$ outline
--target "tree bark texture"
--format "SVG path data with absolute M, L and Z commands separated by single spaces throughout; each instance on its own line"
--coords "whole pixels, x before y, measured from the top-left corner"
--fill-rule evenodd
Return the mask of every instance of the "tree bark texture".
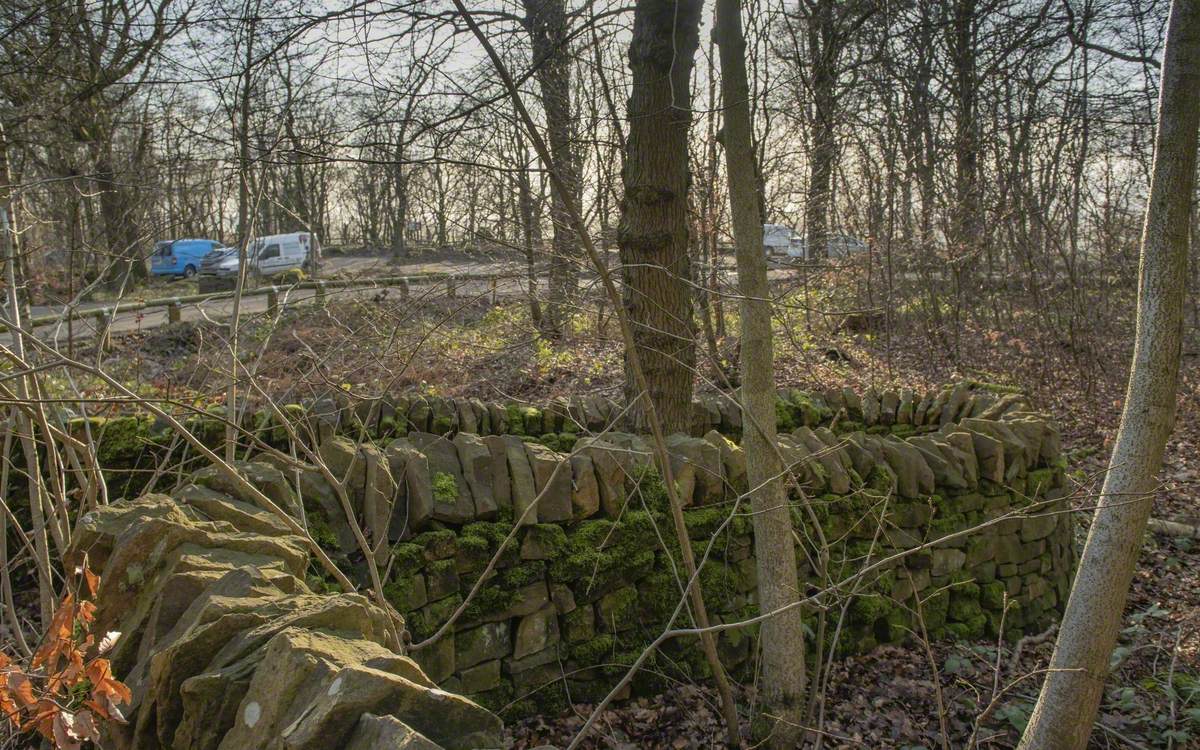
M 717 0 L 715 32 L 720 51 L 725 154 L 741 301 L 741 402 L 744 415 L 743 441 L 752 506 L 760 611 L 766 613 L 792 607 L 764 621 L 761 626 L 762 684 L 768 713 L 778 719 L 771 734 L 772 748 L 796 748 L 802 722 L 805 675 L 803 628 L 798 600 L 798 573 L 791 518 L 783 481 L 784 468 L 777 447 L 771 309 L 755 157 L 739 0 Z
M 546 121 L 547 140 L 553 165 L 546 165 L 555 170 L 561 179 L 562 187 L 551 185 L 552 247 L 548 273 L 549 293 L 542 327 L 549 335 L 557 337 L 565 333 L 577 284 L 579 253 L 567 210 L 569 200 L 578 206 L 581 181 L 579 164 L 573 148 L 573 117 L 570 94 L 571 80 L 571 63 L 567 41 L 568 30 L 564 0 L 523 0 L 526 13 L 525 24 L 531 37 L 533 53 Z
M 698 43 L 698 32 L 702 3 L 697 0 L 637 0 L 629 56 L 633 84 L 627 110 L 629 120 L 626 157 L 622 172 L 624 190 L 618 240 L 625 284 L 624 301 L 653 402 L 667 433 L 689 431 L 695 359 L 695 336 L 688 250 L 687 194 L 690 182 L 688 135 L 690 120 L 690 78 Z M 626 395 L 631 401 L 641 396 L 632 378 L 626 377 Z M 643 408 L 634 408 L 633 419 L 639 425 L 644 424 Z
M 1164 56 L 1154 160 L 1142 239 L 1135 347 L 1122 417 L 1109 467 L 1065 613 L 1046 680 L 1019 748 L 1023 750 L 1085 750 L 1097 714 L 1110 657 L 1122 624 L 1127 595 L 1151 509 L 1156 478 L 1175 417 L 1181 347 L 1189 239 L 1189 211 L 1194 189 L 1200 108 L 1200 0 L 1175 0 L 1171 9 Z

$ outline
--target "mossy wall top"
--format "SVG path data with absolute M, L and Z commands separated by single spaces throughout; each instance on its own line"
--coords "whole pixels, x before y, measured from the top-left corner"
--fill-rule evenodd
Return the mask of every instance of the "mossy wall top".
M 327 428 L 349 433 L 362 432 L 379 438 L 416 431 L 446 435 L 459 431 L 482 435 L 511 434 L 539 437 L 552 435 L 568 450 L 575 435 L 614 429 L 630 429 L 624 404 L 598 395 L 575 396 L 542 404 L 506 402 L 487 402 L 474 398 L 401 394 L 363 400 L 340 391 L 304 404 Z M 791 388 L 778 391 L 776 409 L 779 431 L 786 432 L 801 426 L 826 426 L 839 433 L 861 430 L 874 434 L 891 432 L 903 437 L 970 417 L 995 418 L 1006 411 L 1028 410 L 1030 406 L 1025 396 L 1004 387 L 973 381 L 965 381 L 924 395 L 908 389 L 857 392 L 848 388 L 818 392 Z M 740 407 L 732 396 L 704 393 L 694 398 L 691 435 L 699 437 L 712 430 L 738 439 L 742 428 Z

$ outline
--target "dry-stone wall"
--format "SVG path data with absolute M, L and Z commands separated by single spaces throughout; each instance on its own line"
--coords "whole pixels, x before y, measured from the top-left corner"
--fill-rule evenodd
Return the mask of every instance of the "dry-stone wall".
M 102 573 L 96 631 L 123 633 L 112 654 L 114 670 L 125 678 L 134 694 L 128 725 L 113 728 L 105 746 L 125 750 L 419 750 L 501 747 L 501 720 L 472 701 L 438 688 L 413 660 L 399 654 L 401 631 L 384 611 L 357 594 L 317 595 L 305 581 L 309 564 L 306 546 L 274 515 L 222 491 L 217 473 L 203 472 L 173 498 L 154 494 L 110 505 L 84 516 L 73 552 Z M 262 491 L 284 507 L 297 508 L 296 497 L 278 470 L 262 464 L 245 464 L 242 469 Z
M 493 737 L 499 725 L 472 702 L 515 715 L 598 697 L 661 629 L 680 598 L 679 552 L 667 513 L 664 487 L 644 437 L 610 430 L 619 410 L 604 399 L 585 398 L 534 408 L 465 400 L 400 398 L 353 405 L 329 401 L 288 408 L 288 417 L 312 425 L 318 451 L 342 492 L 315 468 L 279 471 L 267 456 L 238 467 L 264 494 L 299 517 L 338 564 L 366 579 L 360 532 L 385 576 L 385 594 L 405 618 L 405 635 L 361 596 L 316 594 L 328 585 L 278 521 L 255 507 L 214 469 L 202 469 L 184 489 L 114 505 L 89 517 L 81 544 L 104 569 L 109 628 L 136 635 L 123 641 L 116 668 L 136 685 L 137 714 L 119 748 L 255 747 L 254 730 L 279 736 L 263 747 L 314 747 L 325 720 L 363 747 L 416 732 L 448 748 L 471 743 L 421 719 L 422 701 L 443 701 L 462 737 Z M 1074 557 L 1058 432 L 1019 396 L 965 383 L 937 392 L 781 392 L 777 407 L 802 562 L 800 589 L 811 593 L 842 582 L 824 601 L 830 616 L 822 649 L 846 653 L 911 638 L 919 619 L 934 638 L 1018 635 L 1043 629 L 1065 603 Z M 701 584 L 714 620 L 729 622 L 756 613 L 756 567 L 746 489 L 738 412 L 718 398 L 697 401 L 695 434 L 669 437 L 672 470 L 701 570 Z M 680 677 L 703 677 L 708 668 L 692 642 L 668 642 L 633 686 L 649 691 Z M 723 631 L 719 654 L 735 675 L 754 671 L 755 629 Z M 394 653 L 403 638 L 422 643 L 440 629 L 498 553 L 498 564 L 448 634 L 411 654 L 418 666 Z M 89 423 L 144 445 L 148 422 Z M 264 442 L 286 446 L 286 432 L 266 416 L 252 420 Z M 300 662 L 315 676 L 268 685 L 270 675 Z M 826 571 L 813 568 L 820 538 L 829 544 Z M 354 698 L 317 690 L 352 685 Z
M 414 431 L 445 435 L 463 432 L 482 435 L 509 434 L 537 437 L 553 448 L 569 450 L 579 435 L 611 429 L 629 429 L 626 405 L 599 395 L 577 396 L 540 405 L 505 402 L 485 402 L 476 398 L 426 396 L 407 394 L 365 400 L 340 393 L 308 402 L 302 407 L 319 429 L 380 437 L 402 436 Z M 833 426 L 839 433 L 863 430 L 871 434 L 890 433 L 903 437 L 968 417 L 995 417 L 1004 412 L 1030 408 L 1024 396 L 1008 389 L 975 382 L 965 382 L 924 395 L 909 389 L 876 391 L 872 388 L 861 394 L 849 389 L 812 392 L 786 388 L 777 393 L 776 409 L 780 432 L 802 427 Z M 720 394 L 705 394 L 694 399 L 691 435 L 699 438 L 712 430 L 737 439 L 742 429 L 740 408 L 734 399 Z M 275 418 L 262 413 L 255 418 L 260 429 L 269 430 Z
M 413 655 L 440 686 L 515 715 L 598 697 L 662 628 L 680 596 L 680 557 L 666 509 L 665 491 L 644 437 L 623 433 L 576 436 L 568 456 L 527 435 L 415 432 L 377 444 L 329 433 L 319 447 L 323 460 L 351 488 L 348 497 L 370 540 L 387 538 L 390 552 L 377 559 L 388 571 L 385 593 L 405 618 L 413 641 L 427 640 L 447 621 L 498 551 L 499 563 L 449 634 Z M 825 426 L 796 428 L 780 436 L 780 448 L 791 470 L 802 560 L 814 560 L 818 525 L 831 550 L 826 579 L 808 563 L 802 571 L 801 590 L 816 591 L 824 581 L 844 581 L 867 565 L 895 555 L 899 558 L 840 588 L 826 603 L 846 615 L 829 647 L 845 653 L 912 638 L 919 613 L 931 637 L 995 637 L 1002 623 L 1008 637 L 1044 629 L 1066 600 L 1074 556 L 1058 433 L 1046 418 L 1024 410 L 1018 398 L 995 398 L 964 388 L 916 402 L 909 393 L 860 398 L 847 392 L 838 408 L 844 418 L 888 430 L 836 432 Z M 736 444 L 714 429 L 702 437 L 670 436 L 672 468 L 697 557 L 705 559 L 700 582 L 716 620 L 733 621 L 756 613 L 756 568 L 748 507 L 737 500 L 746 490 L 744 457 Z M 358 548 L 334 490 L 312 473 L 301 475 L 300 488 L 309 523 L 328 548 L 353 561 Z M 692 643 L 670 643 L 654 660 L 636 687 L 653 690 L 672 678 L 704 676 L 706 665 Z M 721 656 L 734 673 L 753 670 L 754 630 L 730 630 L 720 635 Z M 515 539 L 499 551 L 516 524 Z

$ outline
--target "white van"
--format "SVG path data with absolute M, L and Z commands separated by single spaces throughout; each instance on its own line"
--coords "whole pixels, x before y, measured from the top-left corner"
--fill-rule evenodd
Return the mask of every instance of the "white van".
M 314 233 L 298 232 L 254 238 L 247 244 L 247 255 L 250 271 L 260 277 L 265 278 L 278 275 L 292 269 L 300 269 L 310 274 L 319 268 L 321 256 L 319 239 Z M 239 270 L 238 249 L 230 248 L 220 252 L 212 253 L 201 262 L 200 275 L 223 277 L 237 276 Z
M 768 256 L 780 256 L 803 257 L 803 239 L 790 226 L 775 224 L 763 224 L 763 235 L 764 250 Z
M 809 251 L 807 239 L 787 226 L 775 224 L 764 224 L 764 250 L 769 257 L 780 257 L 784 256 L 795 259 L 814 260 L 813 256 Z M 868 244 L 863 238 L 845 234 L 829 234 L 825 240 L 825 259 L 845 258 L 868 251 Z

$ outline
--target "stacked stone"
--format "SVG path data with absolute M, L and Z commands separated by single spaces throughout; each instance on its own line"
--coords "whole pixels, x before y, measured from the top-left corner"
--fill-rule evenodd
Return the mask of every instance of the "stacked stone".
M 360 544 L 334 485 L 343 484 L 348 505 L 374 549 L 382 539 L 393 544 L 434 525 L 460 526 L 475 521 L 509 520 L 520 525 L 575 522 L 601 515 L 614 518 L 621 514 L 629 492 L 650 465 L 652 452 L 644 437 L 622 433 L 608 433 L 601 437 L 581 439 L 572 455 L 561 454 L 539 443 L 511 435 L 457 434 L 451 439 L 431 433 L 412 432 L 408 437 L 391 440 L 383 450 L 369 442 L 357 443 L 341 435 L 330 435 L 320 446 L 319 455 L 332 476 L 325 477 L 314 468 L 302 472 L 299 491 L 320 534 L 332 535 L 341 551 L 350 555 Z M 685 507 L 718 503 L 744 486 L 744 461 L 728 440 L 714 432 L 702 439 L 673 434 L 667 442 L 676 489 Z
M 496 717 L 470 700 L 439 690 L 414 661 L 400 654 L 399 624 L 359 594 L 315 594 L 306 582 L 307 547 L 279 517 L 254 503 L 255 496 L 209 468 L 171 497 L 152 494 L 106 506 L 82 518 L 72 553 L 103 575 L 94 630 L 122 633 L 111 654 L 114 672 L 123 677 L 134 695 L 127 726 L 110 725 L 106 746 L 126 750 L 316 750 L 334 747 L 364 750 L 500 747 L 502 726 Z M 280 508 L 296 510 L 300 505 L 281 472 L 261 463 L 237 464 L 241 475 Z
M 521 437 L 414 434 L 393 441 L 373 460 L 366 455 L 379 449 L 333 436 L 321 447 L 327 462 L 350 488 L 373 488 L 365 468 L 373 461 L 392 478 L 394 513 L 371 526 L 366 492 L 350 491 L 354 513 L 365 519 L 369 541 L 387 532 L 392 554 L 387 593 L 419 642 L 434 634 L 459 606 L 510 531 L 521 525 L 454 632 L 415 655 L 436 682 L 498 708 L 529 694 L 545 709 L 560 707 L 564 685 L 575 701 L 599 695 L 660 629 L 679 601 L 679 563 L 663 487 L 645 438 L 620 432 L 580 438 L 571 457 Z M 800 559 L 813 561 L 812 547 L 823 534 L 831 552 L 826 578 L 807 564 L 801 572 L 801 591 L 848 579 L 870 562 L 897 558 L 851 586 L 841 586 L 847 614 L 836 649 L 848 653 L 911 637 L 920 619 L 934 638 L 1018 635 L 1042 629 L 1065 603 L 1073 562 L 1073 526 L 1063 493 L 1063 462 L 1057 430 L 1044 417 L 1008 406 L 1000 419 L 968 415 L 1002 403 L 946 394 L 925 399 L 922 422 L 937 414 L 934 428 L 903 438 L 891 432 L 835 432 L 827 426 L 801 426 L 779 437 L 807 546 Z M 698 558 L 706 560 L 700 579 L 715 621 L 731 621 L 755 614 L 756 568 L 749 515 L 741 496 L 746 490 L 745 461 L 740 448 L 715 430 L 700 439 L 675 434 L 668 441 L 672 470 Z M 687 644 L 671 644 L 659 668 L 702 676 L 707 666 Z M 753 651 L 749 633 L 724 632 L 719 646 L 727 667 L 745 666 Z M 305 495 L 310 521 L 337 526 L 339 506 L 313 492 Z M 909 425 L 911 396 L 897 393 L 895 413 Z
M 480 401 L 481 399 L 404 395 L 354 401 L 348 394 L 341 393 L 312 402 L 302 407 L 325 429 L 376 436 L 402 435 L 414 430 L 447 436 L 460 431 L 482 435 L 509 434 L 550 439 L 550 447 L 568 450 L 579 435 L 629 427 L 625 406 L 601 395 L 577 396 L 540 405 Z M 1006 412 L 1029 409 L 1025 396 L 1002 387 L 969 380 L 922 395 L 910 389 L 867 390 L 861 394 L 848 388 L 817 393 L 790 388 L 777 393 L 777 418 L 781 431 L 824 425 L 843 433 L 862 429 L 874 433 L 890 432 L 902 436 L 935 430 L 964 418 L 977 417 L 996 419 Z M 735 438 L 742 432 L 741 410 L 735 399 L 721 394 L 699 394 L 693 402 L 692 435 L 697 437 L 715 431 Z M 270 424 L 272 417 L 260 416 L 259 423 Z
M 507 536 L 516 535 L 451 633 L 413 654 L 432 681 L 496 707 L 514 704 L 513 714 L 532 710 L 526 695 L 545 709 L 559 708 L 567 693 L 576 701 L 598 697 L 661 629 L 679 602 L 679 558 L 662 482 L 645 437 L 602 431 L 621 411 L 599 399 L 574 399 L 540 409 L 447 399 L 415 399 L 355 406 L 351 425 L 346 404 L 329 403 L 300 410 L 312 423 L 327 474 L 313 466 L 294 475 L 294 489 L 256 478 L 276 503 L 303 513 L 315 538 L 336 558 L 352 566 L 364 541 L 387 576 L 386 591 L 418 643 L 435 634 L 459 606 Z M 1043 628 L 1065 603 L 1074 559 L 1072 522 L 1064 496 L 1059 434 L 1046 418 L 1028 411 L 1023 397 L 967 383 L 932 393 L 782 391 L 777 405 L 779 448 L 789 468 L 803 561 L 817 560 L 814 550 L 823 538 L 830 552 L 825 574 L 805 564 L 798 585 L 805 592 L 844 582 L 825 602 L 829 612 L 846 612 L 838 642 L 823 645 L 847 653 L 910 638 L 921 620 L 931 637 L 1015 636 Z M 697 408 L 696 429 L 707 428 L 702 437 L 670 435 L 671 472 L 682 501 L 709 608 L 718 623 L 756 614 L 756 564 L 747 506 L 745 456 L 727 436 L 741 433 L 740 413 L 730 401 L 717 398 Z M 654 674 L 702 676 L 708 668 L 693 644 L 679 642 L 658 653 L 640 687 L 656 688 Z M 751 667 L 752 630 L 723 632 L 718 645 L 727 668 Z M 235 490 L 214 473 L 200 473 L 197 482 L 225 495 Z M 894 557 L 894 561 L 848 583 L 865 565 Z M 263 418 L 260 429 L 277 432 L 281 426 Z M 400 427 L 422 426 L 395 438 Z
M 419 432 L 450 438 L 459 433 L 483 436 L 511 435 L 538 442 L 555 451 L 569 452 L 581 436 L 629 427 L 624 406 L 602 396 L 581 396 L 557 400 L 539 406 L 458 398 L 400 395 L 362 401 L 340 391 L 326 397 L 245 414 L 242 427 L 259 440 L 286 451 L 295 436 L 308 445 L 316 445 L 335 434 L 378 441 Z M 872 434 L 893 434 L 903 437 L 936 430 L 965 418 L 999 419 L 1006 413 L 1030 408 L 1022 395 L 972 381 L 922 395 L 906 389 L 859 394 L 849 389 L 817 393 L 781 388 L 775 407 L 780 432 L 824 426 L 839 434 L 862 430 Z M 144 416 L 74 418 L 67 421 L 70 432 L 82 439 L 89 433 L 97 442 L 100 464 L 108 470 L 137 469 L 139 461 L 150 467 L 170 447 L 174 437 L 167 425 Z M 742 431 L 740 407 L 728 396 L 704 393 L 693 402 L 692 438 L 716 432 L 738 440 Z M 216 447 L 225 439 L 224 409 L 215 406 L 212 414 L 190 415 L 184 425 L 205 444 Z M 117 494 L 128 494 L 141 472 L 131 472 Z

